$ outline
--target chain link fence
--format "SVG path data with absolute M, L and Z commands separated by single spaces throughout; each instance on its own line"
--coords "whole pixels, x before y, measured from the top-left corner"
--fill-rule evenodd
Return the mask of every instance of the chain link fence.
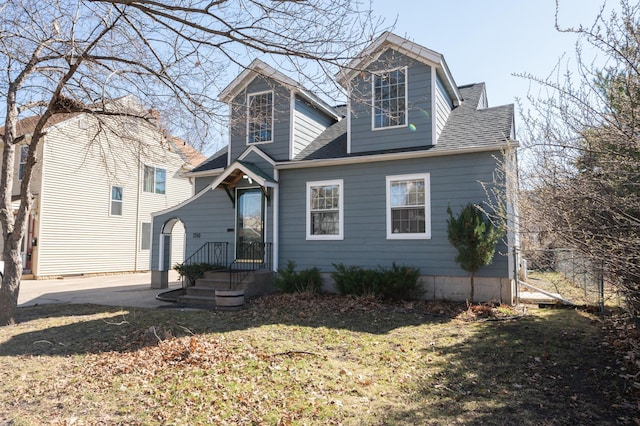
M 537 250 L 521 250 L 522 267 L 527 271 L 521 271 L 521 279 L 526 283 L 547 291 L 560 294 L 564 298 L 580 305 L 598 306 L 602 311 L 607 300 L 613 300 L 616 304 L 620 304 L 620 297 L 611 286 L 606 283 L 600 265 L 573 249 L 541 249 Z

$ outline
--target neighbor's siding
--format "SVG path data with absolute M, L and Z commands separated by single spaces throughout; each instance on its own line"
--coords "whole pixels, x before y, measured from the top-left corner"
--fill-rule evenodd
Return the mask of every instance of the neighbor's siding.
M 333 262 L 375 268 L 382 266 L 388 267 L 393 262 L 419 267 L 423 275 L 461 276 L 466 274 L 455 262 L 456 251 L 448 241 L 446 230 L 447 206 L 457 211 L 468 202 L 480 203 L 485 199 L 485 193 L 479 181 L 492 182 L 496 161 L 493 152 L 407 160 L 302 169 L 302 170 L 280 170 L 280 264 L 285 265 L 289 259 L 295 261 L 299 269 L 318 267 L 324 272 L 333 271 Z M 386 240 L 386 176 L 430 172 L 431 210 L 431 240 Z M 305 182 L 327 179 L 344 179 L 344 241 L 307 241 L 305 226 Z M 505 256 L 496 256 L 493 265 L 482 268 L 478 276 L 508 277 L 508 262 Z
M 372 74 L 362 73 L 351 81 L 355 88 L 351 90 L 351 113 L 350 126 L 351 152 L 355 153 L 362 152 L 415 147 L 432 145 L 432 105 L 431 82 L 431 67 L 400 54 L 392 50 L 387 50 L 375 64 L 375 68 L 370 68 L 371 72 L 407 66 L 408 98 L 408 115 L 405 126 L 373 130 L 372 115 Z
M 40 233 L 38 242 L 39 262 L 34 272 L 39 276 L 143 270 L 149 270 L 149 250 L 140 250 L 141 222 L 151 222 L 151 212 L 167 208 L 191 196 L 191 187 L 188 179 L 180 177 L 180 167 L 183 163 L 179 156 L 159 147 L 159 133 L 146 125 L 127 125 L 128 129 L 137 140 L 123 140 L 111 134 L 95 137 L 96 125 L 94 121 L 79 127 L 78 122 L 66 122 L 50 130 L 45 143 L 43 160 L 45 171 L 42 189 L 40 215 Z M 166 195 L 143 193 L 141 187 L 142 172 L 141 167 L 144 163 L 166 169 Z M 110 216 L 110 185 L 123 186 L 123 216 Z M 181 256 L 182 248 L 177 243 L 174 247 L 177 258 Z M 139 153 L 138 146 L 144 146 Z
M 21 148 L 24 144 L 20 144 L 15 146 L 14 169 L 14 178 L 12 188 L 12 196 L 19 196 L 21 192 L 21 186 L 22 182 L 19 178 L 19 172 L 21 153 Z M 30 187 L 33 194 L 37 196 L 38 195 L 41 181 L 42 166 L 42 162 L 38 161 L 33 167 Z M 37 159 L 42 159 L 43 145 L 41 142 L 37 149 Z M 2 159 L 0 157 L 0 164 L 2 163 Z M 77 120 L 77 118 L 73 118 L 72 120 Z
M 307 101 L 297 96 L 295 98 L 294 122 L 293 137 L 293 152 L 290 158 L 294 158 L 307 146 L 321 134 L 327 128 L 335 122 L 335 120 L 315 108 Z

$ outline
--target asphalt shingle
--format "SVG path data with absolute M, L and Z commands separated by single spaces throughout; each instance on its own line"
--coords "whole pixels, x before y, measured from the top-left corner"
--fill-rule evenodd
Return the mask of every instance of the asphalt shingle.
M 227 165 L 227 148 L 225 147 L 217 152 L 211 156 L 205 161 L 198 166 L 194 168 L 191 172 L 199 172 L 220 169 L 224 169 Z
M 482 148 L 492 146 L 500 147 L 509 141 L 512 130 L 514 110 L 513 104 L 489 108 L 477 108 L 486 86 L 482 83 L 458 87 L 463 99 L 460 105 L 452 110 L 435 146 L 428 146 L 367 152 L 354 154 L 347 154 L 347 120 L 343 119 L 328 128 L 300 153 L 294 160 L 309 160 L 343 158 L 387 153 L 421 151 L 429 150 L 434 152 L 477 147 Z

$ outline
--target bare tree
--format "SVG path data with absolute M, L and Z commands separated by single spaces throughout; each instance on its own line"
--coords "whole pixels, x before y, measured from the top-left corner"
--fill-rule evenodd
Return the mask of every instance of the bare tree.
M 250 0 L 228 1 L 181 0 L 169 2 L 150 0 L 9 0 L 0 6 L 0 99 L 6 116 L 2 132 L 3 148 L 2 173 L 0 177 L 0 219 L 3 231 L 4 276 L 0 290 L 0 326 L 14 322 L 23 265 L 20 250 L 32 201 L 30 186 L 33 169 L 38 161 L 37 149 L 52 118 L 60 113 L 119 114 L 105 107 L 110 99 L 133 93 L 147 106 L 163 113 L 165 120 L 174 119 L 174 128 L 183 128 L 189 123 L 196 125 L 200 131 L 191 133 L 207 136 L 207 129 L 226 122 L 227 112 L 215 99 L 228 80 L 226 72 L 235 65 L 248 65 L 255 56 L 276 63 L 282 69 L 298 72 L 314 83 L 320 83 L 323 71 L 336 72 L 339 65 L 370 41 L 379 23 L 372 20 L 369 8 L 361 9 L 360 3 L 347 0 Z M 20 204 L 16 211 L 11 205 L 16 145 L 27 141 L 28 153 L 20 189 Z M 35 116 L 36 122 L 29 134 L 24 134 L 19 127 L 20 119 Z
M 558 30 L 578 35 L 580 42 L 577 46 L 578 73 L 546 79 L 524 76 L 543 87 L 545 96 L 530 98 L 534 111 L 523 111 L 525 127 L 522 184 L 521 198 L 527 206 L 520 210 L 530 216 L 522 225 L 529 224 L 547 243 L 577 249 L 604 270 L 608 278 L 623 291 L 634 315 L 640 311 L 640 4 L 622 0 L 619 11 L 606 16 L 603 8 L 592 26 L 562 29 L 556 22 Z M 589 62 L 582 56 L 585 46 L 598 53 L 597 62 Z

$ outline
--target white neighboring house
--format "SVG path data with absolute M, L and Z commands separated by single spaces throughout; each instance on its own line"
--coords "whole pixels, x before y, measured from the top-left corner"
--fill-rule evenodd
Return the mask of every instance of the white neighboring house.
M 191 180 L 183 175 L 205 159 L 202 154 L 181 140 L 168 136 L 151 120 L 118 115 L 98 117 L 83 113 L 54 114 L 49 122 L 44 140 L 38 150 L 38 162 L 34 170 L 31 186 L 34 200 L 23 245 L 23 262 L 25 273 L 41 278 L 69 275 L 139 271 L 150 270 L 151 213 L 175 205 L 190 197 L 193 193 Z M 18 129 L 25 141 L 16 148 L 15 175 L 12 195 L 17 209 L 27 144 L 38 117 L 30 117 L 20 121 Z M 184 227 L 175 230 L 172 236 L 171 253 L 172 265 L 184 259 Z M 109 107 L 119 111 L 142 110 L 136 98 L 128 96 L 112 102 Z

